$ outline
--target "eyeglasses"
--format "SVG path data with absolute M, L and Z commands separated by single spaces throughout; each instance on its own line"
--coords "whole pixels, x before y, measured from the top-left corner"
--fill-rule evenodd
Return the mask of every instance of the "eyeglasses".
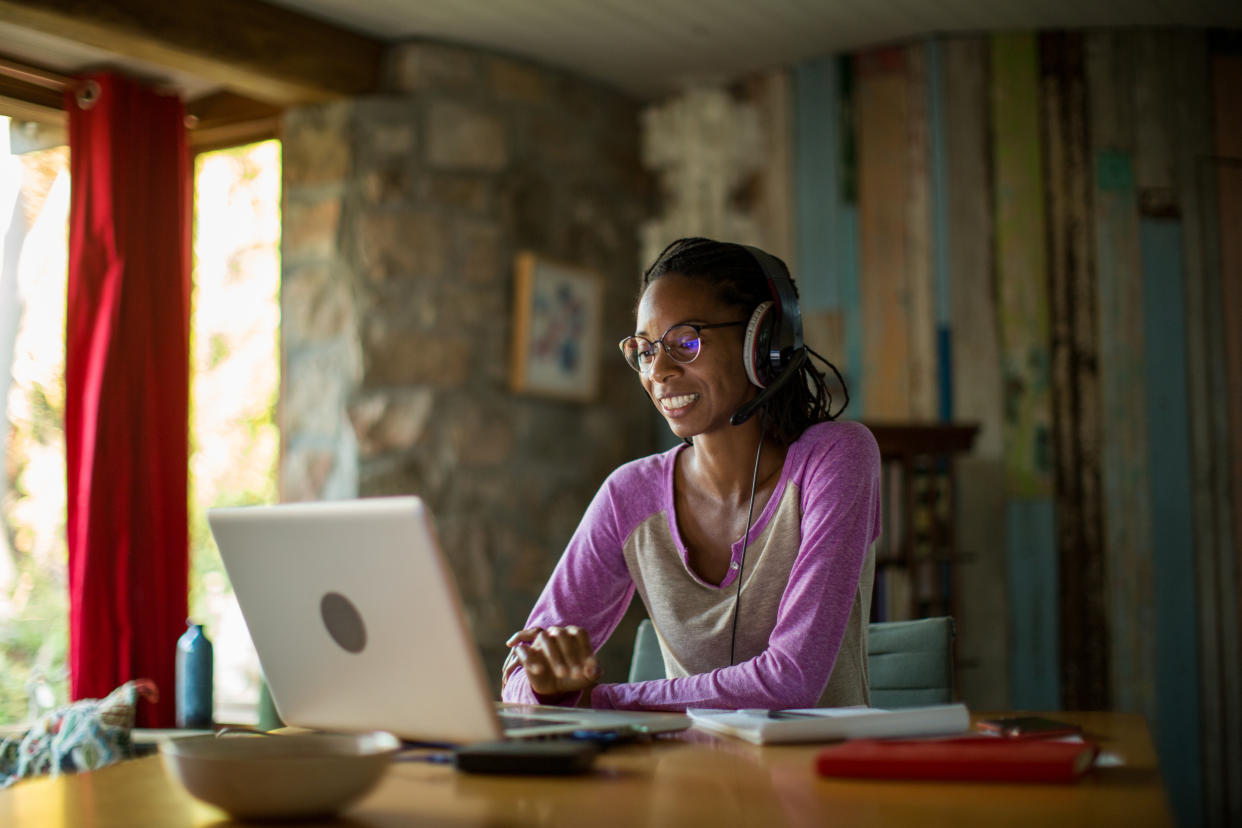
M 659 345 L 676 362 L 684 364 L 694 362 L 701 350 L 700 332 L 705 330 L 746 324 L 747 319 L 729 322 L 708 324 L 680 323 L 669 328 L 658 340 L 654 341 L 638 335 L 628 336 L 620 341 L 619 347 L 628 365 L 641 374 L 649 374 L 657 355 Z

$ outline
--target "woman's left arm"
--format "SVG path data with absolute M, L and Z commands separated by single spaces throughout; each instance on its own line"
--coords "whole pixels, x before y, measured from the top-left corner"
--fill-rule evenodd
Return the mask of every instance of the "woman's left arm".
M 771 709 L 815 706 L 829 679 L 850 615 L 866 555 L 880 529 L 880 458 L 874 438 L 861 424 L 839 424 L 840 436 L 819 456 L 810 458 L 802 480 L 802 514 L 800 547 L 779 605 L 775 624 L 765 651 L 748 661 L 693 676 L 628 684 L 600 684 L 592 690 L 591 706 L 659 710 L 683 710 L 687 707 L 749 708 Z

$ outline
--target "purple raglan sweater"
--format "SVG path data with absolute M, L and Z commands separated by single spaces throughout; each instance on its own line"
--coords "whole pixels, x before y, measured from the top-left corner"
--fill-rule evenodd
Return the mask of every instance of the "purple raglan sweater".
M 731 569 L 720 584 L 706 583 L 691 569 L 674 510 L 673 468 L 682 446 L 626 464 L 612 473 L 597 493 L 529 617 L 526 627 L 581 626 L 597 649 L 615 629 L 637 589 L 656 628 L 668 679 L 596 685 L 589 700 L 592 707 L 681 711 L 688 707 L 741 708 L 780 708 L 867 704 L 866 633 L 874 568 L 874 543 L 880 532 L 880 457 L 874 437 L 861 423 L 829 421 L 812 426 L 790 446 L 775 490 L 751 529 L 743 566 L 741 539 L 733 544 Z M 511 702 L 539 703 L 520 666 L 506 683 L 501 698 Z M 739 566 L 744 570 L 733 667 L 728 664 Z

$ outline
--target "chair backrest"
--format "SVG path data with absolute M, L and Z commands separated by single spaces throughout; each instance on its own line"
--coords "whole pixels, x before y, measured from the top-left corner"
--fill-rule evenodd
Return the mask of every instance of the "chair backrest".
M 662 679 L 666 677 L 665 668 L 658 638 L 654 625 L 650 619 L 643 619 L 637 629 L 628 679 L 630 683 L 649 680 Z
M 954 622 L 950 616 L 914 620 L 870 623 L 868 631 L 868 658 L 871 706 L 881 708 L 896 708 L 951 703 L 954 695 L 953 644 L 955 633 Z
M 948 703 L 953 701 L 953 658 L 954 622 L 950 616 L 915 620 L 871 623 L 868 628 L 868 664 L 872 707 L 896 708 Z M 632 682 L 665 678 L 665 672 L 658 637 L 650 619 L 644 619 L 638 626 L 628 680 Z

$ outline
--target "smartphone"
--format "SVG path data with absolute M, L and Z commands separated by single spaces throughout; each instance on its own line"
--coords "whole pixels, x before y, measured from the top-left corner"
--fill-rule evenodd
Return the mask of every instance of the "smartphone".
M 472 744 L 454 750 L 454 763 L 458 770 L 475 773 L 529 775 L 563 775 L 584 773 L 591 768 L 600 748 L 591 742 L 575 740 L 553 740 L 543 741 L 521 740 L 507 740 Z
M 977 726 L 982 730 L 995 733 L 1012 738 L 1053 738 L 1081 734 L 1081 729 L 1078 725 L 1037 716 L 1021 716 L 1005 718 L 980 720 Z

